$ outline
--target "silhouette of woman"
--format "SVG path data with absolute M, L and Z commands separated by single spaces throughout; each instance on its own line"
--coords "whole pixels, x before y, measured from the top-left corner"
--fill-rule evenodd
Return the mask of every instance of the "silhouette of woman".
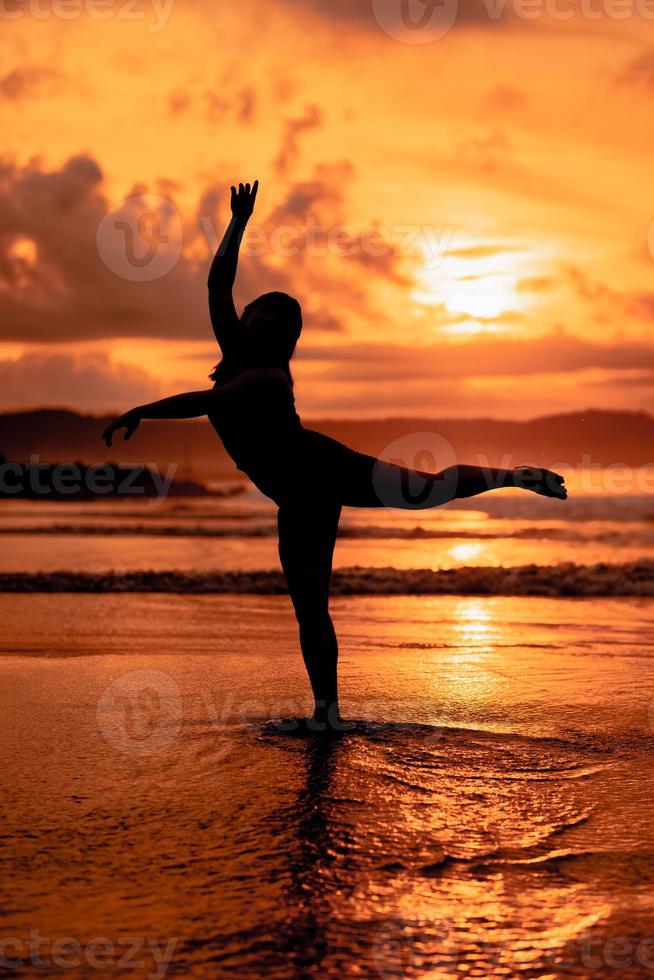
M 422 509 L 504 487 L 519 487 L 545 496 L 566 499 L 563 477 L 544 469 L 525 467 L 507 470 L 461 464 L 433 473 L 407 469 L 354 451 L 323 434 L 304 428 L 295 409 L 290 363 L 303 325 L 299 302 L 281 292 L 270 292 L 252 301 L 238 318 L 232 296 L 241 240 L 255 204 L 258 181 L 231 188 L 232 218 L 211 267 L 208 280 L 210 317 L 223 357 L 212 374 L 213 388 L 182 394 L 130 410 L 113 421 L 102 435 L 109 447 L 115 430 L 125 428 L 124 438 L 129 440 L 143 419 L 182 419 L 207 416 L 239 469 L 246 473 L 255 485 L 278 505 L 279 555 L 299 626 L 301 649 L 314 695 L 315 711 L 306 724 L 315 732 L 339 728 L 337 676 L 338 645 L 328 607 L 333 553 L 342 506 Z M 420 487 L 419 493 L 408 492 L 408 488 Z

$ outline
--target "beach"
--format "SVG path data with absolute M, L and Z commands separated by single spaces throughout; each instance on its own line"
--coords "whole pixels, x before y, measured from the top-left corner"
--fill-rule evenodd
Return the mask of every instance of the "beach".
M 469 977 L 648 976 L 654 968 L 651 753 L 654 745 L 652 599 L 647 596 L 572 596 L 344 594 L 333 597 L 333 613 L 340 640 L 344 717 L 352 722 L 339 739 L 299 738 L 291 721 L 311 708 L 290 602 L 284 594 L 187 594 L 175 585 L 184 570 L 275 571 L 272 514 L 258 499 L 168 506 L 163 514 L 148 508 L 29 507 L 8 516 L 0 572 L 51 573 L 49 593 L 27 578 L 27 587 L 0 595 L 3 741 L 4 811 L 0 856 L 8 922 L 1 975 L 111 975 L 203 977 Z M 468 568 L 470 544 L 489 556 L 498 542 L 500 569 L 544 553 L 564 561 L 606 558 L 606 541 L 621 540 L 626 554 L 648 555 L 648 505 L 589 502 L 576 519 L 552 518 L 544 501 L 510 520 L 500 505 L 424 515 L 346 513 L 335 568 L 359 567 L 364 582 L 388 581 L 389 555 L 399 570 Z M 166 593 L 141 589 L 60 591 L 64 572 L 143 573 L 155 567 L 174 583 Z

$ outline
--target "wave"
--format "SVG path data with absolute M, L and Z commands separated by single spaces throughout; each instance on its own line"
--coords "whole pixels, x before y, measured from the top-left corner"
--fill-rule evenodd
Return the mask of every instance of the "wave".
M 609 541 L 618 544 L 623 540 L 630 541 L 634 534 L 609 529 L 586 531 L 565 527 L 523 527 L 509 532 L 505 529 L 493 531 L 454 529 L 442 529 L 421 526 L 403 527 L 342 524 L 337 537 L 342 539 L 361 540 L 467 540 L 475 541 L 512 540 Z M 187 526 L 174 524 L 168 525 L 132 524 L 56 524 L 29 526 L 30 525 L 0 527 L 0 536 L 14 536 L 37 535 L 41 536 L 124 537 L 134 536 L 184 538 L 265 538 L 278 537 L 277 523 L 265 523 L 235 526 L 214 526 L 202 524 Z M 654 530 L 637 528 L 638 540 L 642 545 L 654 536 Z
M 534 564 L 516 567 L 463 567 L 444 570 L 355 567 L 335 569 L 332 578 L 332 595 L 435 595 L 439 594 L 571 597 L 654 596 L 654 560 L 641 560 L 622 564 L 579 565 L 572 563 L 544 566 Z M 177 570 L 93 573 L 62 571 L 47 572 L 0 572 L 0 592 L 73 592 L 77 593 L 144 592 L 195 594 L 222 593 L 273 595 L 286 593 L 286 586 L 282 573 L 276 570 L 248 571 L 215 571 L 192 573 Z
M 277 536 L 277 525 L 226 527 L 215 527 L 203 525 L 182 526 L 176 525 L 161 525 L 79 524 L 53 524 L 49 525 L 28 526 L 30 525 L 0 527 L 0 536 L 16 536 L 33 535 L 56 536 L 56 535 L 118 537 L 126 536 L 205 537 L 270 537 Z

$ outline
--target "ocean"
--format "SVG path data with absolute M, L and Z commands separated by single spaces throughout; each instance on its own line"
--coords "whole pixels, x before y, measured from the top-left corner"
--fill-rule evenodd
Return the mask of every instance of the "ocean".
M 350 977 L 645 977 L 654 973 L 654 821 L 651 810 L 654 733 L 654 503 L 651 497 L 575 497 L 566 503 L 500 493 L 429 512 L 345 511 L 336 550 L 333 613 L 340 641 L 343 708 L 351 727 L 336 741 L 298 737 L 291 720 L 311 707 L 292 612 L 278 576 L 273 508 L 254 491 L 228 498 L 94 504 L 3 503 L 0 532 L 3 818 L 0 853 L 4 898 L 0 975 L 236 977 L 240 978 Z

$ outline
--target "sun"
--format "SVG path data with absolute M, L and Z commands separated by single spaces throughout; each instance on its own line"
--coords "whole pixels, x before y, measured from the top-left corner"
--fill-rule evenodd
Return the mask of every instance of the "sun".
M 447 333 L 477 333 L 486 330 L 495 332 L 499 329 L 507 329 L 501 322 L 503 317 L 513 317 L 524 310 L 525 296 L 519 284 L 524 275 L 525 255 L 515 248 L 497 248 L 485 250 L 476 243 L 476 255 L 462 255 L 465 249 L 442 255 L 437 265 L 430 263 L 428 255 L 417 275 L 417 286 L 412 298 L 424 306 L 441 306 L 446 320 L 449 314 L 453 322 L 442 326 Z
M 484 276 L 479 278 L 467 278 L 463 280 L 455 280 L 445 284 L 443 292 L 444 304 L 451 313 L 468 315 L 473 318 L 494 319 L 508 313 L 514 312 L 519 308 L 520 302 L 515 282 L 508 276 Z
M 522 309 L 522 300 L 518 287 L 518 278 L 508 274 L 486 274 L 448 275 L 446 270 L 442 269 L 437 271 L 425 270 L 420 274 L 421 286 L 413 295 L 416 300 L 426 305 L 442 305 L 446 312 L 456 317 L 467 317 L 480 320 L 494 320 L 506 315 L 516 313 Z

